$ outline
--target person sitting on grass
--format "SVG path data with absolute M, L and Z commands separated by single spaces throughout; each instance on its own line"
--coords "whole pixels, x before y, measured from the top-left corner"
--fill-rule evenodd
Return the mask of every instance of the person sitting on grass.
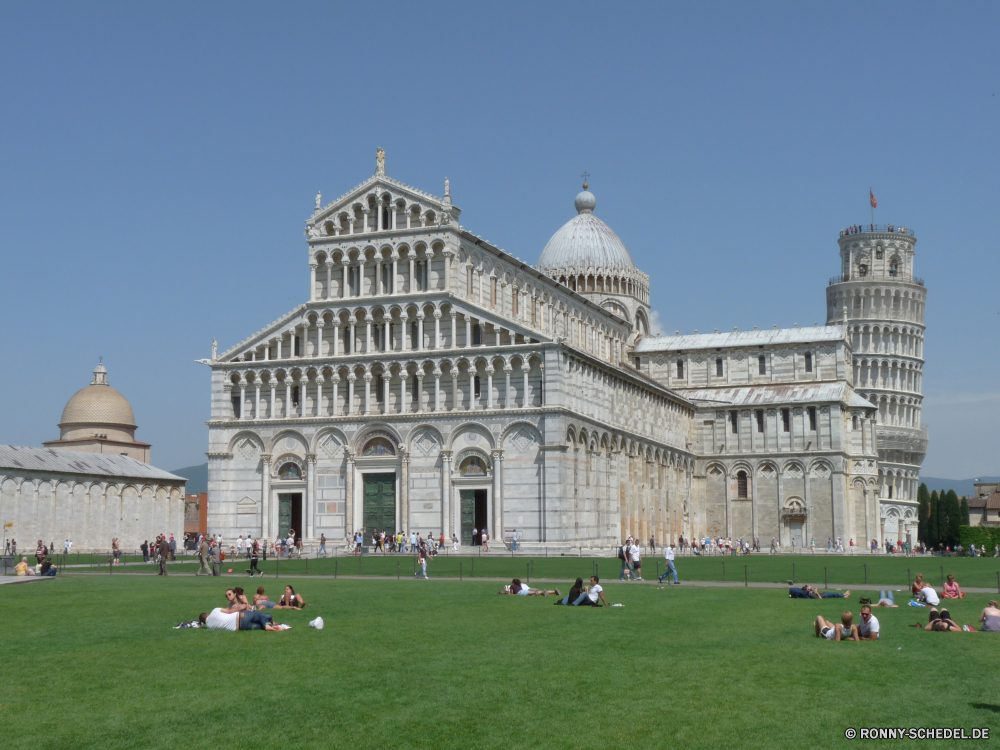
M 22 557 L 20 562 L 15 567 L 15 572 L 17 576 L 35 576 L 34 570 L 29 567 L 26 557 Z
M 595 575 L 590 577 L 590 585 L 576 600 L 572 602 L 572 606 L 591 606 L 596 607 L 609 606 L 603 594 L 603 589 L 599 583 L 599 577 Z
M 201 613 L 198 620 L 203 626 L 209 629 L 234 631 L 241 630 L 264 630 L 270 632 L 279 632 L 288 628 L 274 624 L 271 615 L 261 612 L 244 611 L 232 609 L 215 608 L 209 613 Z
M 305 607 L 306 603 L 299 594 L 296 594 L 292 586 L 288 585 L 285 589 L 284 593 L 275 607 L 277 609 L 294 609 L 298 610 Z
M 54 577 L 57 573 L 57 569 L 55 565 L 53 565 L 51 558 L 47 556 L 41 565 L 41 575 L 44 576 Z
M 986 608 L 984 608 L 979 621 L 983 624 L 981 630 L 985 632 L 1000 632 L 1000 605 L 997 600 L 991 600 Z
M 505 594 L 527 596 L 535 596 L 560 595 L 559 589 L 550 590 L 536 589 L 532 589 L 518 578 L 513 578 L 511 584 L 498 592 L 500 594 Z
M 582 578 L 577 578 L 566 597 L 555 602 L 556 605 L 569 605 L 577 599 L 584 590 L 584 586 Z
M 842 615 L 842 619 L 841 623 L 835 625 L 821 616 L 817 617 L 814 623 L 816 637 L 820 637 L 832 641 L 837 641 L 848 640 L 859 641 L 858 628 L 853 623 L 853 614 L 849 611 L 845 611 Z
M 940 604 L 940 599 L 934 588 L 928 584 L 921 582 L 922 587 L 917 597 L 908 604 L 915 607 L 930 606 L 935 607 Z
M 873 614 L 870 606 L 863 605 L 860 612 L 861 618 L 861 622 L 858 627 L 858 633 L 861 640 L 874 641 L 878 640 L 880 628 L 879 621 Z
M 246 596 L 242 596 L 243 592 L 242 588 L 230 588 L 225 591 L 225 597 L 228 603 L 228 608 L 234 611 L 244 611 L 249 609 L 249 605 L 244 601 Z
M 265 590 L 263 586 L 259 586 L 255 595 L 254 596 L 254 607 L 258 610 L 273 608 L 276 606 L 276 603 L 269 600 L 269 597 L 265 594 Z
M 951 599 L 960 599 L 965 597 L 965 592 L 961 591 L 960 587 L 956 580 L 954 575 L 949 574 L 947 577 L 947 581 L 944 587 L 943 597 Z
M 923 578 L 923 574 L 917 574 L 911 587 L 912 600 L 918 600 L 920 597 L 920 593 L 924 586 Z

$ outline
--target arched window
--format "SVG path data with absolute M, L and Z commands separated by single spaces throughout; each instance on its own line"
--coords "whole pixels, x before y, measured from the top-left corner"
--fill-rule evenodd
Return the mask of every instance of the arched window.
M 883 248 L 879 245 L 876 250 L 876 259 L 880 259 L 879 260 L 883 259 Z
M 894 261 L 890 262 L 889 269 L 889 273 L 890 277 L 896 277 L 898 272 L 898 264 Z
M 723 377 L 724 373 L 723 362 L 723 358 L 716 358 L 716 377 Z
M 472 346 L 478 346 L 482 345 L 482 326 L 479 324 L 475 324 L 473 327 L 473 339 Z
M 760 375 L 766 375 L 766 359 L 765 355 L 760 355 L 758 358 L 758 367 Z
M 741 470 L 737 474 L 737 482 L 738 498 L 743 499 L 748 498 L 748 476 L 746 471 Z
M 361 455 L 365 457 L 382 456 L 395 456 L 395 448 L 389 440 L 383 437 L 374 437 L 365 444 Z
M 683 360 L 678 359 L 676 363 L 677 378 L 684 378 L 684 364 Z
M 474 397 L 477 399 L 481 397 L 480 377 L 478 375 L 474 377 Z
M 332 221 L 327 221 L 324 226 L 326 235 L 329 236 L 334 236 L 334 225 Z
M 382 225 L 383 229 L 391 229 L 390 219 L 389 208 L 382 208 Z
M 477 456 L 469 456 L 462 461 L 459 468 L 461 476 L 482 476 L 486 475 L 486 467 L 482 459 Z
M 867 264 L 860 264 L 859 267 L 859 276 L 863 277 L 867 275 L 868 269 L 868 268 Z
M 287 462 L 280 467 L 278 473 L 278 478 L 284 480 L 302 480 L 302 475 L 301 470 L 299 466 L 292 462 Z

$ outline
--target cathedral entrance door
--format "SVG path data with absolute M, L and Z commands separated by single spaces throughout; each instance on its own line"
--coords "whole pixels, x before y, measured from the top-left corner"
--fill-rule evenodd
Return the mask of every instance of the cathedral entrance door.
M 280 493 L 278 497 L 279 503 L 278 534 L 285 539 L 290 529 L 294 529 L 297 538 L 302 536 L 302 493 Z
M 487 490 L 482 489 L 478 490 L 461 490 L 460 494 L 461 510 L 461 541 L 463 545 L 476 545 L 480 544 L 479 530 L 484 529 L 487 524 Z M 473 529 L 477 529 L 477 535 L 473 538 Z
M 789 528 L 792 542 L 797 549 L 801 549 L 804 543 L 803 522 L 789 522 Z
M 365 473 L 364 477 L 363 508 L 363 522 L 367 537 L 373 529 L 384 530 L 387 535 L 396 534 L 396 526 L 395 473 Z

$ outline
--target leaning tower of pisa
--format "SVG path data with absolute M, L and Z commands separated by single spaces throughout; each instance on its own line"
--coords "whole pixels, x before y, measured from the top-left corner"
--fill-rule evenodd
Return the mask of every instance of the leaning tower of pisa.
M 910 228 L 891 225 L 863 225 L 842 230 L 839 239 L 842 272 L 830 280 L 827 290 L 827 322 L 846 324 L 852 341 L 854 386 L 859 394 L 879 407 L 877 433 L 880 462 L 880 498 L 882 521 L 882 539 L 916 542 L 916 509 L 919 471 L 928 446 L 928 430 L 921 422 L 924 327 L 924 312 L 927 292 L 923 280 L 914 276 L 915 236 Z

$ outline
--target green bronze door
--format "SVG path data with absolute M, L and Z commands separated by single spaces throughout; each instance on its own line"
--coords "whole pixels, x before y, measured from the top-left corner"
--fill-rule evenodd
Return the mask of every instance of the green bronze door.
M 382 474 L 364 474 L 363 521 L 367 539 L 374 529 L 385 530 L 386 534 L 395 534 L 396 528 L 395 473 L 386 473 Z
M 293 503 L 294 495 L 289 493 L 279 494 L 278 533 L 283 539 L 292 525 Z
M 475 508 L 475 490 L 460 490 L 461 518 L 461 544 L 471 546 L 473 543 L 473 534 L 472 534 L 476 519 Z

